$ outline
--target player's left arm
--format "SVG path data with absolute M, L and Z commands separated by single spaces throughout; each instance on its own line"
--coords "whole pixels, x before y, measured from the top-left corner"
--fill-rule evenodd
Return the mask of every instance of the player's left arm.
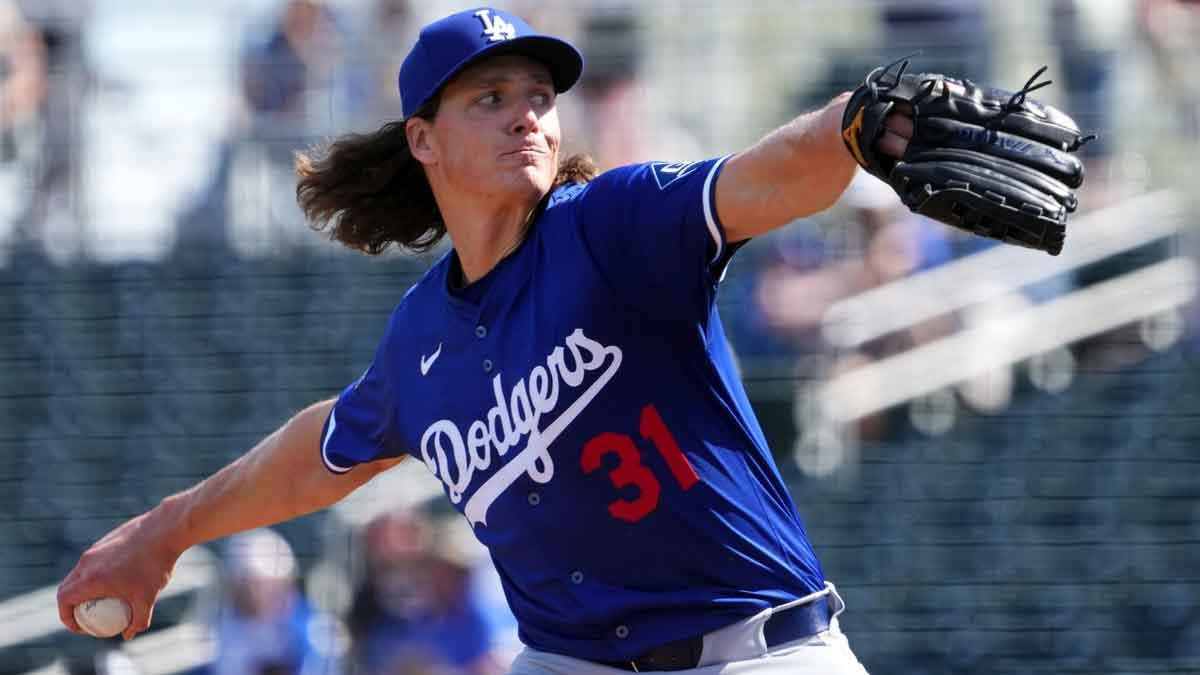
M 833 204 L 845 189 L 857 168 L 841 137 L 843 111 L 851 94 L 843 93 L 821 109 L 800 116 L 770 133 L 751 147 L 731 157 L 718 177 L 715 188 L 716 212 L 725 230 L 727 242 L 735 242 L 763 234 L 798 219 L 824 210 Z M 878 151 L 896 157 L 902 155 L 912 131 L 911 117 L 895 113 L 887 120 L 888 132 L 878 141 Z

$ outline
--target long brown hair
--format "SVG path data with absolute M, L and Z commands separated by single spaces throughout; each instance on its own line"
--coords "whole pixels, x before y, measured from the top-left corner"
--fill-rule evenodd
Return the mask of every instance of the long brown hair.
M 298 178 L 296 190 L 297 200 L 311 227 L 348 247 L 372 255 L 380 254 L 393 244 L 413 252 L 425 251 L 436 245 L 446 233 L 446 227 L 421 163 L 412 155 L 407 142 L 404 119 L 387 123 L 372 133 L 342 135 L 323 148 L 295 154 L 295 168 Z M 566 183 L 586 183 L 598 174 L 593 161 L 587 155 L 574 155 L 561 162 L 554 184 L 555 188 Z M 412 116 L 432 121 L 436 115 L 438 101 L 437 96 Z

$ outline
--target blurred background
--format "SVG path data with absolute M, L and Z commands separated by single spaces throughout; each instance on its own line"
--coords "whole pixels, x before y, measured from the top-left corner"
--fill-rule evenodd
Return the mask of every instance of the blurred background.
M 734 259 L 719 301 L 749 392 L 825 568 L 850 604 L 843 625 L 859 657 L 872 673 L 1200 673 L 1200 370 L 1195 181 L 1200 120 L 1200 3 L 1181 0 L 656 0 L 515 0 L 506 7 L 581 46 L 589 62 L 582 83 L 560 102 L 568 151 L 590 151 L 604 168 L 637 161 L 698 159 L 741 149 L 778 124 L 854 85 L 875 65 L 922 48 L 914 65 L 1016 90 L 1043 63 L 1056 85 L 1037 93 L 1101 136 L 1085 149 L 1088 181 L 1061 257 L 993 245 L 908 214 L 876 180 L 858 178 L 835 208 L 747 245 Z M 430 0 L 0 0 L 0 673 L 474 673 L 499 673 L 520 647 L 494 571 L 419 462 L 406 462 L 329 511 L 189 551 L 156 610 L 153 630 L 128 643 L 81 638 L 60 629 L 54 590 L 82 551 L 106 531 L 227 464 L 309 402 L 335 395 L 368 364 L 391 309 L 436 255 L 367 257 L 347 252 L 307 229 L 294 202 L 291 152 L 341 133 L 370 130 L 400 115 L 394 75 L 421 24 L 466 5 Z

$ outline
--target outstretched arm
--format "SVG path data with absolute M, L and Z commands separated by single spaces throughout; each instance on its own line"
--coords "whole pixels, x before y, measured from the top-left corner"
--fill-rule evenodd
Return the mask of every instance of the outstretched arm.
M 149 626 L 155 600 L 168 581 L 176 560 L 189 547 L 243 531 L 277 523 L 328 507 L 380 473 L 398 463 L 400 459 L 379 460 L 338 476 L 326 470 L 320 458 L 319 446 L 322 427 L 333 403 L 330 399 L 303 410 L 237 460 L 190 489 L 165 499 L 155 508 L 119 526 L 87 550 L 59 588 L 58 601 L 61 620 L 70 630 L 81 632 L 73 617 L 73 606 L 90 599 L 109 596 L 124 599 L 132 607 L 132 621 L 123 634 L 128 640 Z
M 763 234 L 798 219 L 821 211 L 832 205 L 847 186 L 857 167 L 841 138 L 842 116 L 850 94 L 844 92 L 823 108 L 800 116 L 769 134 L 750 148 L 731 157 L 716 181 L 716 209 L 730 243 Z M 889 132 L 879 139 L 878 151 L 897 157 L 902 154 L 912 131 L 911 118 L 896 113 L 888 121 Z

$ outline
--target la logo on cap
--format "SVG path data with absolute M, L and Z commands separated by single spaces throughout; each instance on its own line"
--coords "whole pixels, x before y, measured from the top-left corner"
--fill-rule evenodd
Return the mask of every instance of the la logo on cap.
M 484 26 L 483 34 L 487 36 L 490 42 L 495 42 L 513 39 L 516 35 L 516 28 L 499 15 L 492 17 L 489 9 L 482 9 L 474 13 L 475 17 L 480 19 Z

